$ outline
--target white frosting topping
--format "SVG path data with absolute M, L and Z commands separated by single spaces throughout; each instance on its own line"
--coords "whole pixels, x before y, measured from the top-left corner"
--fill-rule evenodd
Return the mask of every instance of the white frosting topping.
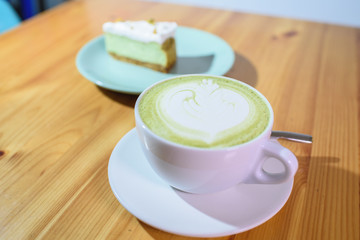
M 153 24 L 146 21 L 121 21 L 117 22 L 107 22 L 103 24 L 103 31 L 108 33 L 117 34 L 115 35 L 125 36 L 134 40 L 145 42 L 156 42 L 161 44 L 167 39 L 175 36 L 175 32 L 178 25 L 174 22 L 156 22 Z
M 185 85 L 180 84 L 167 90 L 158 102 L 159 111 L 164 114 L 164 118 L 170 120 L 169 127 L 179 136 L 189 137 L 193 139 L 198 139 L 208 143 L 215 141 L 218 133 L 231 128 L 242 123 L 246 118 L 250 111 L 250 106 L 246 99 L 238 92 L 223 88 L 216 84 L 210 79 L 204 79 L 201 84 L 194 82 L 190 82 Z M 192 129 L 195 131 L 184 131 L 184 128 Z M 198 134 L 199 130 L 203 134 Z

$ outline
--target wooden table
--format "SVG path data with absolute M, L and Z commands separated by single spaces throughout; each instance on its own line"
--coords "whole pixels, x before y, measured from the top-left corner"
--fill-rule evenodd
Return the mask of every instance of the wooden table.
M 154 18 L 175 21 L 181 25 L 201 29 L 220 36 L 230 44 L 236 53 L 235 66 L 225 75 L 247 82 L 262 92 L 272 104 L 275 114 L 275 129 L 311 134 L 315 139 L 312 145 L 281 141 L 283 145 L 291 149 L 299 159 L 299 169 L 296 175 L 292 193 L 287 203 L 275 216 L 263 224 L 249 231 L 221 239 L 359 239 L 359 213 L 360 81 L 360 29 L 302 21 L 232 12 L 142 1 L 91 0 L 85 1 L 71 1 L 25 22 L 18 28 L 0 36 L 0 239 L 188 239 L 161 231 L 141 222 L 128 212 L 116 199 L 109 186 L 107 168 L 110 155 L 117 142 L 134 126 L 133 109 L 137 96 L 123 94 L 101 89 L 80 75 L 75 65 L 75 58 L 80 48 L 90 40 L 102 33 L 101 27 L 104 22 L 118 18 L 137 20 Z

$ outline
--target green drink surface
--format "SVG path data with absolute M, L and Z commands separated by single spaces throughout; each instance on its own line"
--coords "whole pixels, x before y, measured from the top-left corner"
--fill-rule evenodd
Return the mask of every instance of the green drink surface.
M 155 85 L 143 94 L 138 105 L 138 109 L 141 119 L 150 130 L 157 135 L 172 142 L 188 146 L 202 148 L 222 148 L 229 147 L 249 142 L 263 133 L 269 124 L 271 116 L 270 107 L 266 99 L 255 90 L 245 84 L 238 81 L 220 77 L 207 76 L 189 75 L 171 79 Z

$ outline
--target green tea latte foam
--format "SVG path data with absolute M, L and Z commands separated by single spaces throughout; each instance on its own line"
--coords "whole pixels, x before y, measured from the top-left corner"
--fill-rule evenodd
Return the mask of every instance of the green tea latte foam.
M 219 148 L 228 147 L 248 142 L 260 135 L 268 126 L 270 119 L 270 111 L 266 101 L 253 89 L 235 80 L 219 77 L 190 75 L 171 79 L 155 85 L 143 95 L 139 103 L 138 108 L 139 113 L 142 120 L 148 128 L 156 134 L 168 140 L 176 143 L 193 147 L 208 148 Z

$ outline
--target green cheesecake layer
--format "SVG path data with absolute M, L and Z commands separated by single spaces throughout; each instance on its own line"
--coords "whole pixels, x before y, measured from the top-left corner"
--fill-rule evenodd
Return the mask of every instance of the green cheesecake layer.
M 167 56 L 166 52 L 162 49 L 162 45 L 155 42 L 151 42 L 147 43 L 134 40 L 128 38 L 123 36 L 120 36 L 109 33 L 105 33 L 105 44 L 107 52 L 111 53 L 128 58 L 136 60 L 140 62 L 156 64 L 163 66 L 167 66 L 168 64 Z

